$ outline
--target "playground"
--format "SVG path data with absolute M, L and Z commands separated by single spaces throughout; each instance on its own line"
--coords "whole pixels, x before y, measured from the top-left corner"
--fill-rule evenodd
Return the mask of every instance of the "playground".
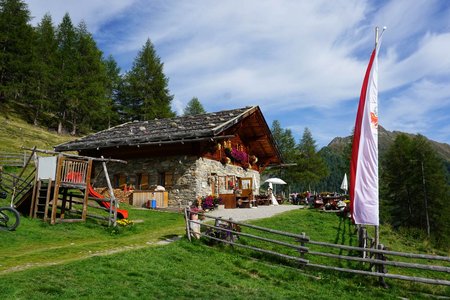
M 22 215 L 40 219 L 51 224 L 62 223 L 86 222 L 87 217 L 107 222 L 109 226 L 115 227 L 118 219 L 128 219 L 128 211 L 119 208 L 119 202 L 110 183 L 106 163 L 126 163 L 125 161 L 90 157 L 61 153 L 33 148 L 30 153 L 18 176 L 0 169 L 0 183 L 4 191 L 10 195 L 10 205 L 18 210 Z M 105 176 L 107 184 L 107 197 L 95 190 L 91 183 L 94 164 L 100 169 L 96 177 Z

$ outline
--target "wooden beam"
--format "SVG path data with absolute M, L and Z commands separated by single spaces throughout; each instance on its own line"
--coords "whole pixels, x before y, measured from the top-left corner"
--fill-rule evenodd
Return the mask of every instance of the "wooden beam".
M 21 149 L 33 151 L 47 154 L 60 155 L 67 157 L 82 159 L 91 159 L 96 161 L 107 162 L 115 162 L 127 164 L 127 162 L 123 160 L 113 159 L 98 158 L 92 157 L 82 156 L 73 154 L 69 154 L 55 151 L 47 150 L 36 149 L 34 150 L 30 148 L 25 147 L 21 147 Z
M 57 168 L 56 172 L 55 185 L 53 197 L 52 202 L 52 206 L 51 223 L 52 225 L 56 223 L 56 220 L 57 208 L 59 191 L 61 179 L 62 167 L 65 159 L 63 155 L 59 153 L 57 161 Z

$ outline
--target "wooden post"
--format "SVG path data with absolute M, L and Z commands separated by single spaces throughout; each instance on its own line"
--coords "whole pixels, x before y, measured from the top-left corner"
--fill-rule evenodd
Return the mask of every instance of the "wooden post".
M 304 247 L 305 245 L 304 241 L 306 238 L 306 234 L 307 233 L 303 232 L 301 234 L 301 246 Z M 301 258 L 305 258 L 303 257 L 305 256 L 303 251 L 302 250 L 300 254 Z
M 55 185 L 52 202 L 51 224 L 55 224 L 56 223 L 56 219 L 58 200 L 59 190 L 61 181 L 62 169 L 62 168 L 64 161 L 64 157 L 60 154 L 57 159 L 57 167 L 55 179 Z
M 37 213 L 38 207 L 39 199 L 38 199 L 42 182 L 40 181 L 36 181 L 36 182 L 33 189 L 32 204 L 30 208 L 30 217 L 35 218 L 37 217 Z
M 234 242 L 234 234 L 232 233 L 233 227 L 233 220 L 232 218 L 228 218 L 230 219 L 228 220 L 232 222 L 228 222 L 227 227 L 230 231 L 228 233 L 229 237 L 229 241 L 232 242 Z M 230 245 L 233 247 L 233 244 Z
M 375 238 L 375 247 L 373 248 L 378 249 L 379 249 L 379 226 L 375 226 L 375 234 L 374 232 Z
M 116 224 L 117 220 L 117 201 L 115 197 L 114 193 L 110 180 L 106 165 L 106 164 L 103 160 L 102 164 L 107 183 L 110 195 L 110 214 L 108 226 L 111 226 L 111 223 L 112 223 L 114 227 L 118 224 Z M 111 222 L 111 218 L 111 214 L 114 214 L 113 215 L 113 222 Z M 112 211 L 114 208 L 114 212 L 112 213 Z M 101 158 L 103 159 L 103 155 Z
M 32 199 L 31 201 L 30 210 L 29 214 L 30 218 L 36 217 L 35 214 L 36 209 L 35 207 L 36 197 L 37 199 L 36 192 L 37 194 L 39 190 L 37 189 L 38 179 L 38 170 L 39 164 L 38 166 L 38 161 L 36 158 L 35 163 L 35 169 L 36 169 L 34 182 L 33 187 Z M 36 153 L 33 154 L 36 156 Z
M 82 216 L 82 220 L 86 221 L 87 209 L 89 194 L 89 190 L 91 174 L 92 166 L 92 159 L 89 159 L 88 162 L 88 166 L 86 172 L 85 179 L 86 177 L 85 188 L 84 199 L 83 203 Z
M 67 197 L 67 188 L 62 188 L 62 200 L 61 209 L 60 218 L 64 220 L 66 207 Z
M 191 242 L 190 224 L 190 219 L 189 208 L 186 207 L 184 210 L 184 214 L 186 227 L 186 232 L 188 240 Z
M 386 274 L 387 272 L 386 265 L 382 264 L 378 264 L 376 270 L 377 268 L 377 272 L 380 273 Z M 379 276 L 379 282 L 384 288 L 388 288 L 388 286 L 385 281 L 384 277 Z M 386 257 L 384 254 L 380 253 L 378 254 L 376 254 L 377 259 L 381 260 L 386 261 Z M 381 250 L 385 250 L 385 248 L 383 244 L 379 244 L 377 249 Z

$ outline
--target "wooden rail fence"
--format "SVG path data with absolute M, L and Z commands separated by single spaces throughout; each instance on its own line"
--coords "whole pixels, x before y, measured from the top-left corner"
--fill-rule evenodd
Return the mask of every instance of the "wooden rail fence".
M 450 280 L 439 278 L 440 273 L 450 274 L 450 267 L 446 266 L 400 261 L 393 261 L 394 256 L 417 260 L 428 260 L 439 261 L 449 265 L 450 257 L 433 255 L 400 252 L 387 250 L 382 244 L 378 249 L 335 244 L 311 240 L 305 233 L 296 234 L 267 228 L 220 218 L 195 211 L 186 208 L 184 213 L 186 222 L 186 231 L 188 239 L 204 237 L 209 240 L 276 256 L 295 261 L 303 267 L 311 267 L 377 277 L 381 279 L 387 278 L 439 285 L 450 286 Z M 307 257 L 321 256 L 335 259 L 359 262 L 370 266 L 367 271 L 360 267 L 349 268 L 313 263 Z M 276 251 L 249 245 L 249 240 L 244 244 L 239 242 L 240 236 L 250 239 L 266 242 L 296 250 L 298 254 L 294 256 Z M 388 273 L 387 266 L 433 271 L 435 278 L 428 278 Z M 320 246 L 317 248 L 332 248 L 359 253 L 361 255 L 343 255 L 320 251 L 312 251 L 308 245 Z M 252 232 L 263 233 L 269 233 L 276 236 L 292 238 L 294 243 L 243 232 L 242 228 L 249 228 Z M 208 220 L 214 221 L 214 225 L 204 222 Z M 204 221 L 197 220 L 199 216 L 207 219 Z M 363 253 L 369 253 L 365 257 Z
M 25 151 L 23 152 L 0 152 L 0 166 L 1 166 L 25 167 L 28 156 L 26 152 Z

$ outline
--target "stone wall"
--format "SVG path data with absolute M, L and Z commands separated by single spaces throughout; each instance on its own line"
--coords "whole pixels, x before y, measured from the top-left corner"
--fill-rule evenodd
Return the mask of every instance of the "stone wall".
M 217 180 L 217 176 L 228 176 L 233 175 L 237 177 L 249 177 L 255 179 L 255 185 L 259 188 L 260 180 L 260 176 L 258 171 L 252 170 L 245 170 L 241 167 L 228 164 L 224 165 L 217 161 L 204 158 L 198 158 L 194 156 L 183 155 L 179 156 L 157 157 L 138 159 L 129 159 L 127 164 L 112 163 L 108 164 L 108 171 L 110 179 L 113 184 L 113 179 L 115 174 L 129 175 L 130 181 L 126 183 L 136 185 L 133 178 L 140 173 L 148 174 L 149 178 L 149 186 L 156 185 L 158 180 L 158 173 L 163 172 L 169 172 L 173 173 L 173 187 L 166 187 L 169 199 L 169 206 L 187 205 L 189 201 L 193 201 L 199 196 L 206 196 L 212 194 L 212 180 Z M 106 186 L 106 181 L 103 175 L 99 175 L 94 183 L 97 187 L 102 186 Z M 96 165 L 95 170 L 99 173 L 101 169 L 101 165 Z
M 260 183 L 260 175 L 258 171 L 252 170 L 244 170 L 242 167 L 229 164 L 224 165 L 217 161 L 204 158 L 199 158 L 196 163 L 198 168 L 196 168 L 198 176 L 197 175 L 196 188 L 199 196 L 205 196 L 210 195 L 212 190 L 211 183 L 211 179 L 216 181 L 216 176 L 229 176 L 233 175 L 237 177 L 246 178 L 251 178 L 255 181 L 254 185 L 259 187 Z M 216 175 L 211 178 L 211 174 L 215 174 Z M 259 188 L 254 191 L 258 193 Z

